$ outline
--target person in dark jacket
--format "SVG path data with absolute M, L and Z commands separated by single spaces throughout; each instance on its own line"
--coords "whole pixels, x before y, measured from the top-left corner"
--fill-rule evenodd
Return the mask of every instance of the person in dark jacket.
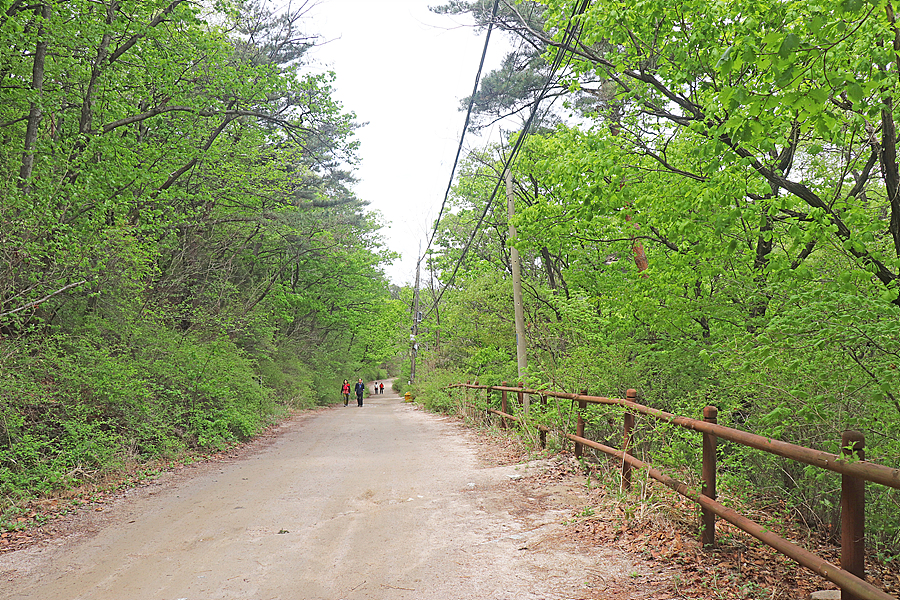
M 361 377 L 355 385 L 355 391 L 357 396 L 358 406 L 361 407 L 363 406 L 363 396 L 365 388 L 365 384 L 363 382 Z

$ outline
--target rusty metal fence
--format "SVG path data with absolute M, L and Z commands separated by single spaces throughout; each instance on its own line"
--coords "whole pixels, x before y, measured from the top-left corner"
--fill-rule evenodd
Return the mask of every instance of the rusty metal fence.
M 718 408 L 711 406 L 704 407 L 702 420 L 672 414 L 636 403 L 636 390 L 628 389 L 624 399 L 586 395 L 586 390 L 579 394 L 528 389 L 521 386 L 488 386 L 468 383 L 447 386 L 452 401 L 453 389 L 462 389 L 466 395 L 463 404 L 476 409 L 468 400 L 468 390 L 485 390 L 489 401 L 491 393 L 500 392 L 500 409 L 486 408 L 487 412 L 499 416 L 504 427 L 508 421 L 523 423 L 528 414 L 512 415 L 509 410 L 508 393 L 515 393 L 519 406 L 527 406 L 526 396 L 539 397 L 542 404 L 546 404 L 548 398 L 567 399 L 579 404 L 576 432 L 554 431 L 559 435 L 574 442 L 575 456 L 581 456 L 586 445 L 622 461 L 622 487 L 630 489 L 632 468 L 647 470 L 648 475 L 701 506 L 701 540 L 704 546 L 714 546 L 716 515 L 840 587 L 843 600 L 898 600 L 892 596 L 868 583 L 865 578 L 865 482 L 869 481 L 900 490 L 900 469 L 864 461 L 864 435 L 855 431 L 844 432 L 841 443 L 842 452 L 840 456 L 723 426 L 717 423 Z M 809 551 L 773 533 L 757 523 L 716 501 L 716 449 L 718 438 L 841 474 L 841 555 L 840 568 Z M 663 473 L 629 454 L 634 445 L 633 434 L 636 413 L 702 433 L 702 490 L 698 493 L 686 484 Z M 622 450 L 616 449 L 586 438 L 584 434 L 585 422 L 582 413 L 589 403 L 624 407 Z M 537 424 L 542 448 L 546 443 L 546 435 L 552 429 Z

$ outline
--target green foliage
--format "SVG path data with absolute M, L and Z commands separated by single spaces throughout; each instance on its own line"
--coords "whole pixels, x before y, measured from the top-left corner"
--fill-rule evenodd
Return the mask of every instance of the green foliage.
M 455 391 L 456 400 L 449 394 L 446 386 L 460 382 L 461 378 L 466 377 L 465 371 L 448 371 L 440 370 L 430 372 L 425 382 L 416 384 L 411 391 L 417 402 L 423 405 L 428 411 L 452 414 L 459 410 L 459 403 L 462 396 L 462 391 Z
M 217 449 L 247 438 L 288 410 L 334 400 L 340 380 L 350 374 L 373 375 L 396 355 L 403 306 L 392 300 L 381 266 L 394 257 L 378 243 L 379 221 L 353 193 L 354 117 L 333 100 L 333 73 L 308 72 L 305 56 L 314 38 L 301 36 L 302 8 L 271 13 L 258 1 L 219 2 L 207 7 L 181 0 L 11 3 L 0 17 L 0 120 L 4 143 L 0 144 L 0 274 L 0 466 L 2 495 L 27 495 L 76 484 L 125 463 L 183 451 Z
M 529 135 L 513 168 L 517 239 L 508 239 L 508 217 L 501 201 L 487 207 L 488 197 L 503 169 L 501 147 L 471 153 L 452 194 L 453 213 L 442 222 L 431 263 L 443 277 L 452 270 L 477 218 L 487 208 L 486 223 L 445 296 L 439 320 L 421 325 L 434 336 L 428 363 L 443 371 L 462 364 L 487 384 L 515 372 L 508 248 L 513 243 L 522 255 L 530 387 L 621 396 L 634 387 L 645 405 L 696 418 L 706 404 L 717 405 L 721 423 L 835 453 L 845 428 L 865 432 L 867 458 L 890 466 L 900 462 L 898 286 L 900 279 L 900 216 L 895 99 L 900 93 L 891 47 L 899 30 L 891 7 L 883 3 L 712 3 L 698 0 L 628 3 L 600 0 L 579 16 L 579 53 L 569 60 L 568 122 Z M 837 530 L 834 476 L 763 454 L 723 443 L 723 483 L 736 494 L 764 503 L 784 498 L 791 513 L 832 536 Z M 698 450 L 695 434 L 639 420 L 640 452 L 679 472 L 691 474 Z M 896 492 L 872 485 L 867 492 L 875 543 L 897 546 L 899 527 Z M 548 36 L 559 40 L 577 4 L 568 0 L 544 0 L 538 13 Z M 591 436 L 618 443 L 618 415 L 594 406 L 586 411 Z M 554 58 L 557 51 L 509 14 L 503 28 Z M 534 409 L 536 420 L 570 428 L 576 418 L 572 406 Z M 489 98 L 487 87 L 478 101 L 484 118 L 521 100 L 521 92 L 511 87 L 506 98 Z M 453 2 L 440 10 L 481 14 L 473 3 Z
M 312 405 L 315 398 L 315 394 L 312 385 L 314 374 L 310 366 L 301 362 L 292 350 L 281 346 L 276 352 L 274 357 L 258 357 L 258 368 L 261 385 L 272 390 L 278 403 L 293 408 L 306 408 Z
M 250 437 L 274 414 L 270 392 L 255 384 L 252 366 L 227 340 L 212 344 L 199 343 L 194 336 L 173 335 L 148 328 L 143 333 L 141 347 L 115 344 L 96 336 L 56 335 L 38 346 L 24 343 L 25 354 L 5 360 L 2 366 L 3 384 L 4 443 L 0 447 L 5 486 L 1 493 L 44 491 L 70 485 L 117 466 L 122 459 L 149 459 L 188 446 L 207 449 Z

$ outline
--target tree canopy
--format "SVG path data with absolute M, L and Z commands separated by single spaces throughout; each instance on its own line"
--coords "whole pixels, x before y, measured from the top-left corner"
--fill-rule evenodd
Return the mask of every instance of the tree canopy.
M 513 167 L 517 239 L 508 240 L 506 208 L 497 198 L 456 279 L 448 281 L 463 244 L 502 173 L 506 144 L 472 153 L 455 186 L 453 213 L 442 225 L 431 261 L 447 289 L 439 323 L 423 323 L 440 341 L 430 345 L 436 378 L 445 378 L 448 352 L 463 359 L 465 377 L 478 376 L 482 384 L 516 379 L 508 248 L 512 242 L 522 253 L 530 386 L 618 395 L 633 386 L 650 405 L 696 417 L 705 404 L 719 405 L 721 421 L 802 444 L 837 451 L 843 429 L 859 429 L 867 435 L 867 457 L 892 465 L 900 455 L 899 337 L 900 214 L 895 99 L 900 91 L 899 32 L 892 1 L 711 3 L 702 1 L 622 3 L 550 0 L 511 4 L 498 23 L 518 43 L 543 56 L 543 68 L 511 58 L 484 80 L 476 106 L 484 120 L 498 117 L 500 107 L 522 106 L 525 95 L 515 77 L 547 77 L 546 65 L 564 51 L 566 68 L 555 85 L 567 101 L 556 126 L 529 135 Z M 741 454 L 734 464 L 755 464 L 753 473 L 735 465 L 745 479 L 779 483 L 779 489 L 807 519 L 824 527 L 834 519 L 834 495 L 818 480 L 800 479 L 797 467 Z M 489 17 L 481 3 L 455 2 L 440 9 L 474 13 L 482 24 Z M 896 506 L 896 495 L 886 491 L 874 502 L 873 519 Z M 880 519 L 887 539 L 898 540 L 897 522 Z M 564 46 L 566 30 L 578 33 Z M 471 336 L 473 327 L 491 338 Z M 497 92 L 499 79 L 510 85 Z
M 0 2 L 0 167 L 3 171 L 0 210 L 0 412 L 5 426 L 0 434 L 0 494 L 69 484 L 75 476 L 109 467 L 111 456 L 154 457 L 179 448 L 213 448 L 251 435 L 282 410 L 335 399 L 343 378 L 374 375 L 395 356 L 400 303 L 392 297 L 382 268 L 393 256 L 376 238 L 381 221 L 353 191 L 357 122 L 333 97 L 334 74 L 309 70 L 305 54 L 317 41 L 304 18 L 308 3 L 275 14 L 260 0 L 225 0 L 203 5 L 185 0 L 23 1 Z

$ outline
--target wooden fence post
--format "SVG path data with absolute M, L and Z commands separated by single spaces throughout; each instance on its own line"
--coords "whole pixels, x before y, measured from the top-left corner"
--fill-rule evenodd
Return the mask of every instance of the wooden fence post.
M 703 432 L 702 437 L 702 477 L 703 481 L 702 494 L 714 500 L 717 496 L 716 485 L 716 457 L 717 435 Z M 704 547 L 714 548 L 716 544 L 715 533 L 716 516 L 711 510 L 701 509 L 701 516 L 702 529 L 701 540 Z M 703 418 L 705 422 L 717 424 L 717 406 L 708 406 L 703 409 Z
M 582 412 L 587 406 L 587 402 L 579 399 L 578 403 L 579 407 L 578 416 L 576 427 L 576 435 L 579 437 L 584 437 L 584 432 L 585 426 L 582 414 Z M 583 456 L 583 445 L 576 441 L 574 449 L 575 456 L 579 458 Z M 579 392 L 583 395 L 587 395 L 588 389 L 584 389 Z
M 627 409 L 624 416 L 623 437 L 623 453 L 629 454 L 633 444 L 633 432 L 635 421 L 634 413 Z M 631 490 L 631 464 L 623 460 L 621 477 L 623 490 Z M 626 392 L 626 400 L 632 402 L 636 402 L 636 389 L 628 389 Z
M 842 474 L 841 479 L 841 568 L 865 580 L 865 480 L 850 475 Z M 865 442 L 863 434 L 857 431 L 845 431 L 842 436 L 842 455 L 847 459 L 853 458 L 864 461 L 864 448 Z M 841 595 L 842 600 L 857 600 L 858 596 L 847 590 L 842 590 Z
M 545 430 L 541 429 L 539 433 L 540 440 L 540 444 L 542 449 L 546 449 L 546 443 L 547 433 Z M 547 395 L 541 393 L 540 398 L 541 405 L 544 406 L 547 404 Z
M 507 392 L 505 389 L 501 391 L 501 412 L 508 414 L 508 401 Z M 501 417 L 501 428 L 504 429 L 506 428 L 506 419 Z M 509 385 L 506 381 L 500 383 L 505 387 Z

